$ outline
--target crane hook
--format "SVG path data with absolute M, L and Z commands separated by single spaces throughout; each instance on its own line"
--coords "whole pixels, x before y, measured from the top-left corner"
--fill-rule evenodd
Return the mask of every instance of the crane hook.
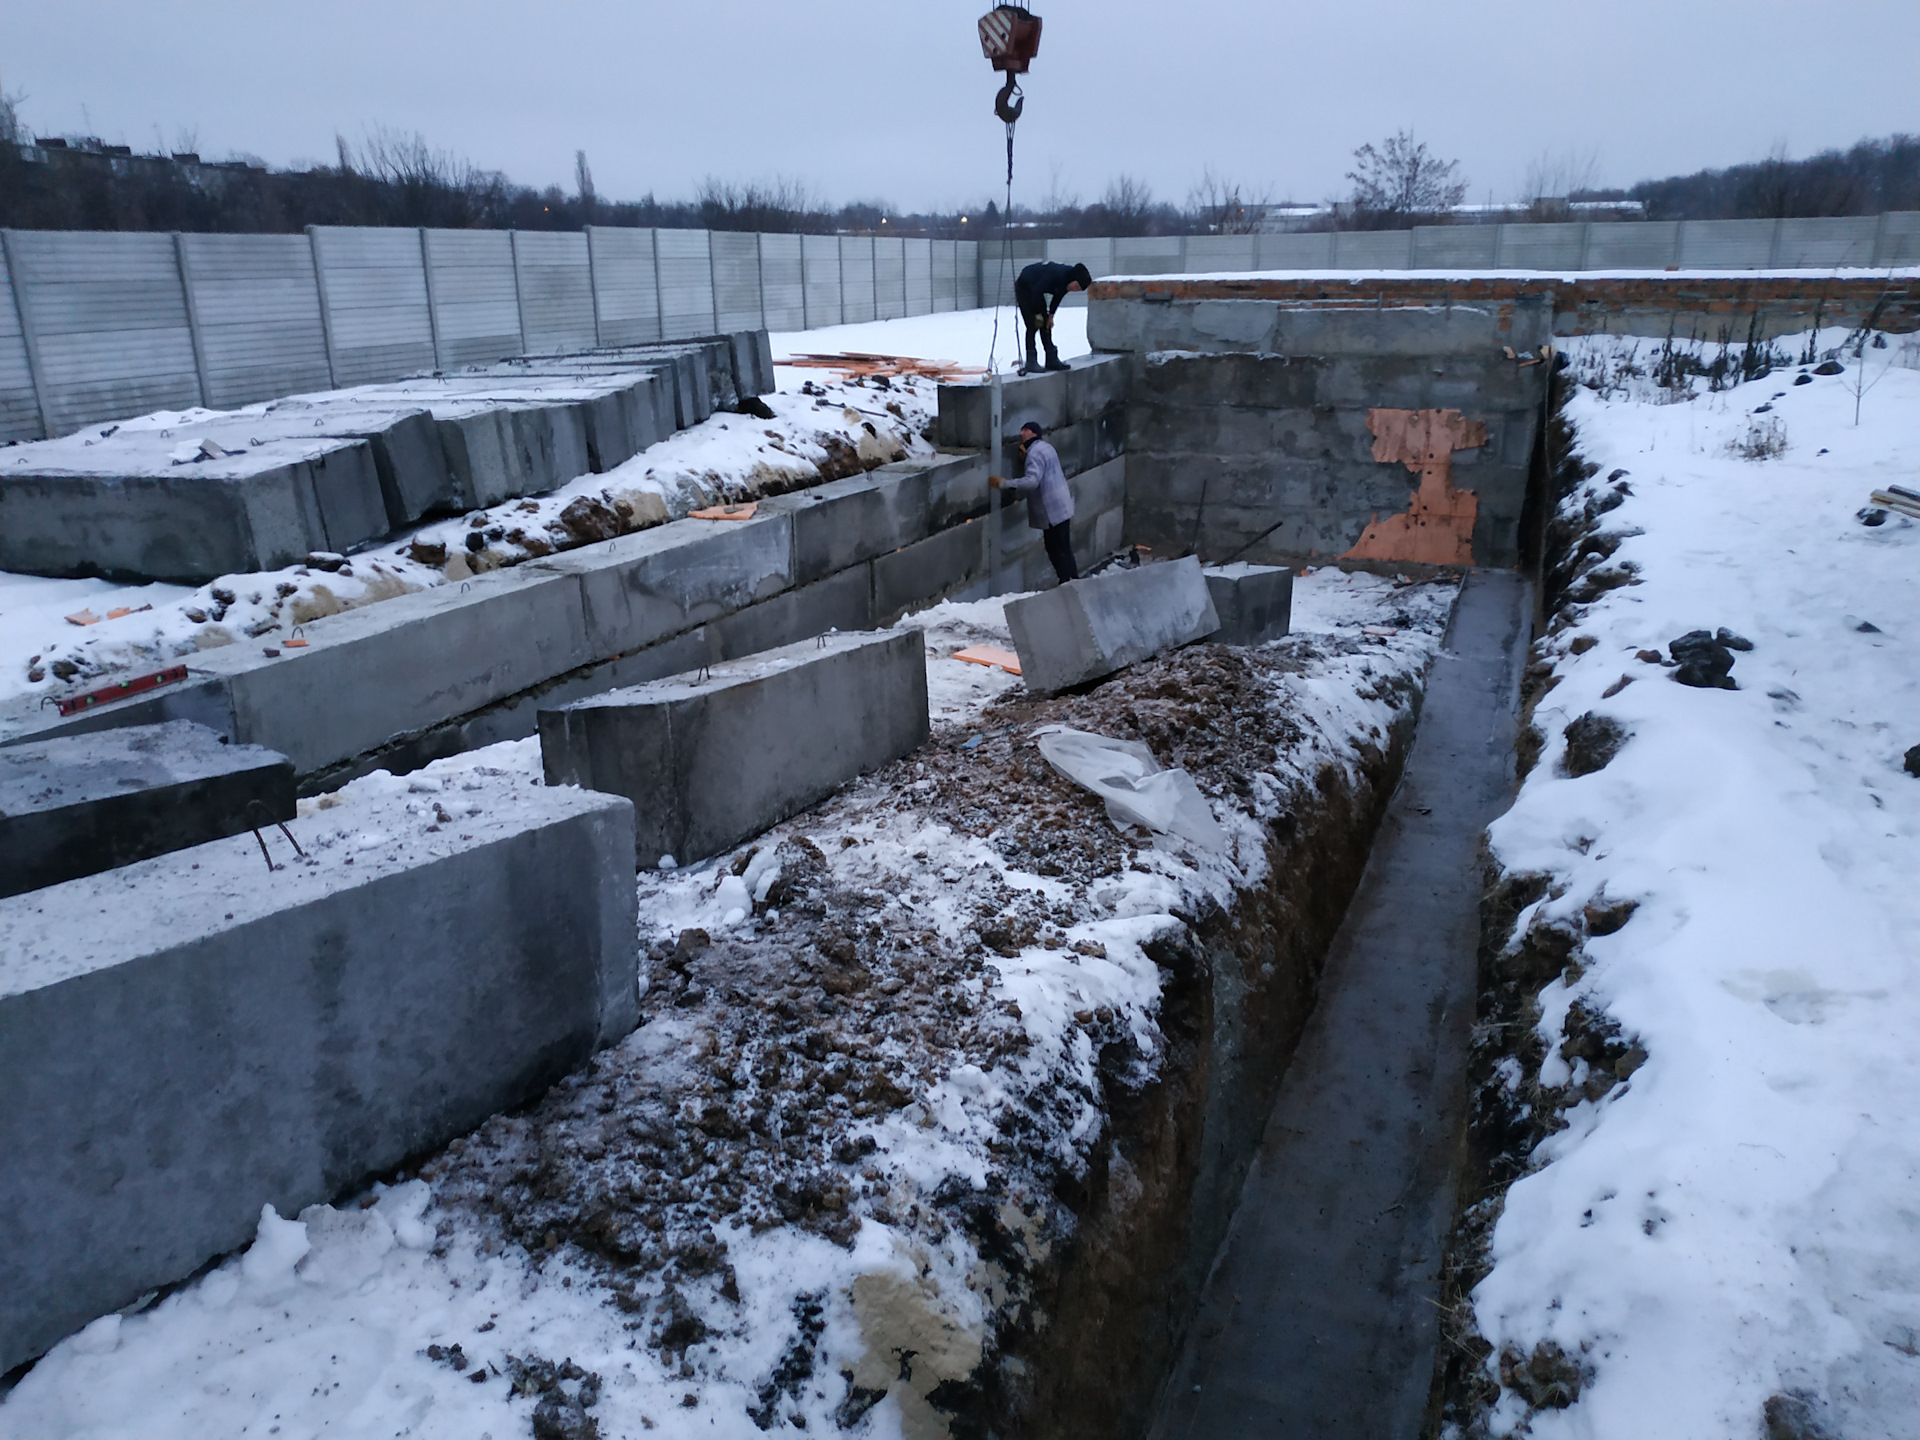
M 1009 72 L 1004 85 L 996 96 L 995 113 L 999 119 L 1011 126 L 1020 118 L 1024 105 L 1024 95 L 1019 86 L 1017 74 Z

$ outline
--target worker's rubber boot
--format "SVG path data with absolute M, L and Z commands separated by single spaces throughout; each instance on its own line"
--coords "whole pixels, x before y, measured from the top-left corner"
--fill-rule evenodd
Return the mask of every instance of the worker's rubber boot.
M 1069 365 L 1061 360 L 1050 336 L 1045 337 L 1044 342 L 1047 359 L 1044 369 L 1048 371 L 1064 371 L 1071 369 Z
M 1036 355 L 1036 345 L 1037 335 L 1033 330 L 1029 329 L 1026 340 L 1026 356 L 1025 363 L 1018 372 L 1023 376 L 1037 372 L 1041 368 Z

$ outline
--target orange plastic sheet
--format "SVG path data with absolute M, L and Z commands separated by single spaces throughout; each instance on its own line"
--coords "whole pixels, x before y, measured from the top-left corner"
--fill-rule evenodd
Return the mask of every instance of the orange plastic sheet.
M 1002 648 L 977 644 L 955 652 L 952 658 L 968 663 L 999 668 L 1010 674 L 1018 675 L 1022 673 L 1018 656 Z

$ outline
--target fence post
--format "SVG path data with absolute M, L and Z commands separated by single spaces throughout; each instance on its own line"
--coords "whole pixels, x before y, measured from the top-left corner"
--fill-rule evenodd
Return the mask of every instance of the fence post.
M 526 321 L 517 242 L 517 230 L 509 230 L 510 252 L 515 283 L 516 301 L 516 314 L 519 333 L 519 354 L 524 356 L 528 350 Z
M 1581 242 L 1577 269 L 1584 271 L 1590 269 L 1591 241 L 1591 234 L 1593 222 L 1587 221 L 1582 224 Z
M 1780 254 L 1783 220 L 1776 216 L 1770 235 L 1767 263 L 1768 268 L 1777 268 L 1780 263 Z
M 446 369 L 440 332 L 437 297 L 430 251 L 427 227 L 420 227 L 418 231 L 426 293 L 431 337 L 436 371 Z
M 803 232 L 800 238 L 800 275 L 802 310 L 802 330 L 811 329 L 807 276 L 807 254 L 805 242 L 807 235 Z
M 202 407 L 210 408 L 206 361 L 196 298 L 192 281 L 191 268 L 182 234 L 175 231 L 172 236 L 176 268 L 182 290 L 192 352 L 194 359 L 197 386 Z
M 659 228 L 651 228 L 651 249 L 655 290 L 655 327 L 658 333 L 658 339 L 662 341 L 666 340 L 664 305 L 660 279 Z
M 1881 262 L 1880 258 L 1884 248 L 1887 213 L 1884 207 L 1877 218 L 1872 249 L 1868 263 L 1870 267 L 1877 267 Z
M 594 227 L 589 223 L 583 227 L 588 255 L 590 299 L 592 306 L 595 342 L 595 348 L 602 348 L 606 343 L 602 335 L 598 289 L 597 265 L 593 237 Z
M 330 387 L 339 388 L 335 340 L 325 271 L 317 238 L 317 226 L 309 225 L 305 227 L 311 250 L 322 324 L 324 346 L 328 365 Z
M 37 333 L 16 248 L 12 240 L 12 231 L 0 230 L 0 252 L 4 252 L 17 315 L 21 326 L 23 345 L 41 424 L 42 438 L 54 438 L 51 410 L 46 391 Z

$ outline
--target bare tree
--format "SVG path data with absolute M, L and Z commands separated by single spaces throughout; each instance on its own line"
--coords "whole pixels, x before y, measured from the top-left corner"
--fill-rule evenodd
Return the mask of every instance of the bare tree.
M 1138 235 L 1146 232 L 1156 209 L 1150 187 L 1142 180 L 1123 173 L 1111 180 L 1096 207 L 1089 207 L 1089 212 L 1098 210 L 1107 227 L 1106 233 L 1117 235 Z
M 576 188 L 583 210 L 591 215 L 597 197 L 591 172 L 584 149 L 577 149 L 576 154 Z
M 1528 161 L 1523 174 L 1520 197 L 1533 218 L 1539 220 L 1563 220 L 1569 218 L 1569 201 L 1594 186 L 1600 169 L 1597 150 L 1582 152 L 1541 152 Z
M 11 145 L 25 143 L 26 133 L 19 116 L 18 107 L 27 99 L 24 94 L 17 92 L 11 94 L 0 93 L 0 143 Z
M 1355 185 L 1351 197 L 1353 208 L 1363 216 L 1398 218 L 1446 212 L 1459 204 L 1467 191 L 1468 180 L 1457 175 L 1458 161 L 1441 161 L 1407 129 L 1388 138 L 1380 148 L 1365 143 L 1354 152 L 1355 168 L 1345 176 Z
M 1259 229 L 1263 213 L 1271 201 L 1270 193 L 1256 193 L 1215 173 L 1208 165 L 1201 178 L 1189 191 L 1188 208 L 1199 233 L 1232 234 L 1253 233 Z

